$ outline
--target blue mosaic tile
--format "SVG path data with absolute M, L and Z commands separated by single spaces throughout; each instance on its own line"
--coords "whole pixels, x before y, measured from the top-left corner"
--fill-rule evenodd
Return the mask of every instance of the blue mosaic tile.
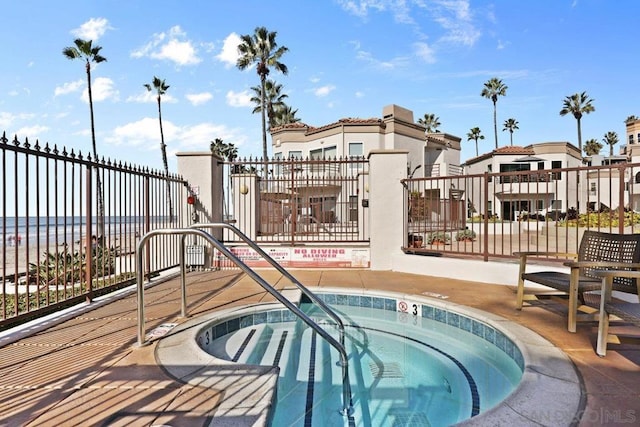
M 395 299 L 393 299 L 385 298 L 385 305 L 384 309 L 390 311 L 397 311 L 397 304 Z
M 456 313 L 448 312 L 447 317 L 447 324 L 454 327 L 459 328 L 459 326 L 460 316 Z
M 257 312 L 259 313 L 254 313 L 254 325 L 256 325 L 263 324 L 267 322 L 267 313 L 265 312 Z
M 472 321 L 470 318 L 461 315 L 460 318 L 460 328 L 465 331 L 470 332 L 472 331 Z
M 268 323 L 281 323 L 282 321 L 282 311 L 278 310 L 275 310 L 267 312 L 267 315 Z
M 448 311 L 437 308 L 435 308 L 434 313 L 434 320 L 438 321 L 439 322 L 446 323 L 447 313 L 447 312 Z
M 346 295 L 337 295 L 336 298 L 336 304 L 341 305 L 348 305 L 348 296 Z
M 473 320 L 472 323 L 472 333 L 477 336 L 484 339 L 485 337 L 485 328 L 483 323 Z
M 328 304 L 336 304 L 336 295 L 334 294 L 326 294 L 325 297 L 325 302 Z
M 282 318 L 283 322 L 288 322 L 295 321 L 297 318 L 297 316 L 292 312 L 288 310 L 287 310 L 283 312 Z
M 238 318 L 232 318 L 234 319 L 230 319 L 227 323 L 227 329 L 228 333 L 230 333 L 236 331 L 240 329 L 240 319 Z
M 515 355 L 514 360 L 518 366 L 519 366 L 520 370 L 524 371 L 524 360 L 521 351 L 516 347 Z
M 348 304 L 349 306 L 358 307 L 360 306 L 360 297 L 356 295 L 349 295 L 348 298 Z
M 240 318 L 240 327 L 243 328 L 253 326 L 254 323 L 252 314 L 248 315 L 247 315 Z
M 222 323 L 215 325 L 214 331 L 212 332 L 213 338 L 212 336 L 213 339 L 221 337 L 227 334 L 227 324 L 226 322 L 222 322 Z
M 360 305 L 361 307 L 370 308 L 372 307 L 372 297 L 366 296 L 361 296 L 360 299 Z
M 384 298 L 374 297 L 372 299 L 372 308 L 377 309 L 384 309 Z
M 485 334 L 484 339 L 493 344 L 495 344 L 495 329 L 492 328 L 488 326 L 485 326 L 484 331 L 485 329 Z
M 422 317 L 425 318 L 430 319 L 434 319 L 434 307 L 426 305 L 422 305 Z
M 506 336 L 499 331 L 495 331 L 495 342 L 496 346 L 504 352 L 506 353 L 508 338 L 507 340 Z

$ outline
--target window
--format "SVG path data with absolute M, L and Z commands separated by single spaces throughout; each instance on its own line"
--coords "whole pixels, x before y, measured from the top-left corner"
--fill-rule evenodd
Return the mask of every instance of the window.
M 629 138 L 629 143 L 632 144 L 634 143 L 634 139 L 633 134 L 630 134 L 628 138 Z
M 312 150 L 310 152 L 310 156 L 311 160 L 312 160 L 335 159 L 337 153 L 336 146 L 331 146 L 333 147 L 329 147 Z
M 288 158 L 290 159 L 294 159 L 298 160 L 302 159 L 302 151 L 289 151 L 289 155 Z
M 503 173 L 508 172 L 525 171 L 529 171 L 531 166 L 529 163 L 515 163 L 511 164 L 500 164 L 500 172 Z M 520 182 L 528 182 L 529 178 L 528 173 L 523 175 L 515 175 L 501 176 L 500 183 Z
M 562 210 L 563 207 L 562 200 L 552 200 L 551 205 L 551 209 L 554 210 Z
M 640 172 L 638 172 L 635 176 L 635 182 L 636 184 L 640 184 Z
M 489 217 L 492 217 L 492 201 L 488 200 L 490 201 L 487 201 L 487 208 L 488 212 L 487 213 Z
M 553 168 L 551 169 L 558 169 L 562 168 L 562 161 L 552 161 L 551 167 Z M 562 179 L 562 175 L 561 172 L 554 172 L 552 175 L 552 179 L 555 180 L 560 180 Z
M 537 169 L 540 170 L 544 170 L 545 168 L 545 163 L 542 161 L 537 163 Z
M 348 154 L 350 158 L 358 157 L 362 157 L 363 155 L 363 143 L 361 142 L 350 142 L 348 148 L 349 152 Z
M 358 221 L 358 196 L 356 195 L 350 195 L 349 198 L 349 221 L 356 222 Z
M 363 169 L 363 163 L 356 161 L 356 159 L 361 159 L 363 156 L 363 142 L 350 142 L 348 146 L 348 155 L 350 159 L 354 161 L 354 163 L 350 163 L 350 169 L 352 173 Z
M 596 195 L 597 193 L 597 191 L 596 182 L 591 182 L 590 185 L 590 195 Z
M 492 166 L 490 163 L 487 167 L 487 171 L 490 175 L 492 172 Z M 492 177 L 491 174 L 488 178 L 488 182 L 492 182 Z
M 275 160 L 274 174 L 277 176 L 281 176 L 283 171 L 282 166 L 282 162 L 283 156 L 282 152 L 276 152 L 278 153 L 274 153 L 273 159 Z
M 542 211 L 544 208 L 544 200 L 538 199 L 537 199 L 535 203 L 536 203 L 536 210 L 538 211 Z

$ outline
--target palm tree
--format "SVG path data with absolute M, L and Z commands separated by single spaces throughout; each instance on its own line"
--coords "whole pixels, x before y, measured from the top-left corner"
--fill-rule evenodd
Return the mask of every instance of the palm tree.
M 577 121 L 578 141 L 578 147 L 581 153 L 582 151 L 581 119 L 584 113 L 585 114 L 595 111 L 595 107 L 593 105 L 593 99 L 589 98 L 586 92 L 576 93 L 570 96 L 566 96 L 563 102 L 563 107 L 560 112 L 561 117 L 571 113 Z
M 293 111 L 292 107 L 283 103 L 281 107 L 275 111 L 274 123 L 274 127 L 275 127 L 291 123 L 296 123 L 301 121 L 301 118 L 296 117 L 297 109 Z
M 503 131 L 509 130 L 510 134 L 510 145 L 513 146 L 513 131 L 519 129 L 518 124 L 520 123 L 511 117 L 504 122 L 504 126 Z
M 80 59 L 85 61 L 85 66 L 87 77 L 87 83 L 88 97 L 90 109 L 90 122 L 92 141 L 93 158 L 95 162 L 98 162 L 98 158 L 95 131 L 91 81 L 91 63 L 100 63 L 108 60 L 100 54 L 101 46 L 92 46 L 92 40 L 84 40 L 79 38 L 74 40 L 75 46 L 65 47 L 62 52 L 65 57 L 71 60 Z M 97 222 L 98 230 L 98 235 L 101 239 L 104 235 L 104 206 L 100 173 L 96 171 L 97 204 L 98 214 Z
M 169 171 L 168 170 L 168 164 L 166 150 L 166 145 L 164 141 L 163 127 L 162 125 L 161 102 L 161 98 L 166 92 L 170 86 L 165 83 L 165 80 L 154 76 L 151 84 L 144 84 L 144 87 L 150 92 L 154 89 L 157 95 L 158 112 L 161 141 L 161 149 L 164 171 L 168 178 Z M 173 213 L 171 197 L 170 184 L 168 179 L 166 188 L 169 211 L 169 222 L 173 222 Z
M 437 132 L 437 129 L 441 124 L 438 117 L 434 114 L 430 113 L 430 114 L 425 113 L 423 117 L 418 119 L 418 123 L 425 126 L 425 133 L 430 133 Z
M 495 143 L 496 149 L 498 148 L 497 125 L 497 113 L 496 104 L 499 96 L 505 96 L 508 88 L 502 81 L 502 80 L 494 77 L 485 83 L 481 95 L 482 96 L 491 100 L 493 104 L 493 113 L 494 127 Z
M 473 140 L 475 140 L 476 152 L 476 158 L 479 154 L 478 153 L 478 139 L 482 140 L 486 138 L 482 135 L 481 136 L 481 131 L 479 127 L 473 127 L 475 128 L 471 128 L 469 133 L 467 133 L 467 139 L 468 141 Z
M 590 139 L 585 142 L 585 144 L 584 151 L 586 156 L 591 156 L 599 154 L 600 151 L 603 147 L 604 146 L 595 139 Z
M 614 156 L 614 145 L 619 142 L 618 134 L 614 131 L 609 131 L 604 135 L 603 142 L 608 145 L 609 145 L 610 149 L 610 156 Z
M 267 147 L 265 107 L 266 84 L 266 80 L 271 67 L 285 75 L 287 74 L 288 70 L 286 65 L 280 62 L 281 58 L 289 49 L 281 45 L 279 48 L 275 40 L 277 32 L 270 32 L 264 27 L 257 27 L 253 35 L 245 35 L 241 36 L 241 42 L 238 48 L 240 55 L 237 61 L 237 66 L 241 71 L 256 63 L 256 71 L 260 78 L 261 86 L 261 104 L 263 151 L 263 158 L 266 163 L 267 157 Z
M 626 118 L 625 123 L 629 123 L 638 120 L 637 116 L 633 115 L 631 115 Z
M 282 93 L 283 86 L 274 82 L 273 80 L 267 79 L 264 86 L 266 91 L 263 99 L 262 94 L 262 86 L 251 87 L 255 95 L 250 100 L 257 105 L 252 112 L 254 114 L 262 111 L 262 100 L 265 100 L 268 122 L 268 128 L 271 129 L 274 125 L 274 120 L 276 112 L 284 106 L 284 100 L 289 95 Z

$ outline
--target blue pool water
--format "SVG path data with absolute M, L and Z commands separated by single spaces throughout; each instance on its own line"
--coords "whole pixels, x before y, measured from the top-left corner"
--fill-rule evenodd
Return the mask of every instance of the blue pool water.
M 353 394 L 354 414 L 346 419 L 339 413 L 342 403 L 342 379 L 338 353 L 319 336 L 285 309 L 253 313 L 219 322 L 209 327 L 203 334 L 212 339 L 207 346 L 199 336 L 200 346 L 216 357 L 241 363 L 280 366 L 276 402 L 271 425 L 278 426 L 439 426 L 451 425 L 474 416 L 500 403 L 517 385 L 521 379 L 524 365 L 521 352 L 513 342 L 495 327 L 462 314 L 422 303 L 375 296 L 339 294 L 319 294 L 321 298 L 339 314 L 346 326 L 346 349 L 349 356 L 350 381 Z M 337 338 L 337 331 L 316 305 L 303 303 L 300 307 L 319 324 Z

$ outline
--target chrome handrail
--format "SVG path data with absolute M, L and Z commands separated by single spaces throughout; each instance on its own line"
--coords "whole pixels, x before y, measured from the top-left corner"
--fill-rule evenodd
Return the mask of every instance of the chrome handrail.
M 344 346 L 337 341 L 296 306 L 270 285 L 260 276 L 235 255 L 213 236 L 205 231 L 194 228 L 181 229 L 159 229 L 151 231 L 142 236 L 136 248 L 138 311 L 138 346 L 145 346 L 144 290 L 143 254 L 146 243 L 152 237 L 158 235 L 181 235 L 180 263 L 182 286 L 183 316 L 186 315 L 186 295 L 184 254 L 185 250 L 184 235 L 197 235 L 207 241 L 233 262 L 246 274 L 268 292 L 336 349 L 340 355 L 340 363 L 342 370 L 343 392 L 343 405 L 341 413 L 346 416 L 353 414 L 353 406 L 348 369 L 348 357 Z
M 324 301 L 319 298 L 292 275 L 253 241 L 236 227 L 231 224 L 225 223 L 195 223 L 188 228 L 226 228 L 232 231 L 260 255 L 264 259 L 275 268 L 296 286 L 308 297 L 316 304 L 330 317 L 336 322 L 339 330 L 340 342 L 343 347 L 345 346 L 345 328 L 341 319 Z M 181 237 L 184 240 L 186 236 Z

